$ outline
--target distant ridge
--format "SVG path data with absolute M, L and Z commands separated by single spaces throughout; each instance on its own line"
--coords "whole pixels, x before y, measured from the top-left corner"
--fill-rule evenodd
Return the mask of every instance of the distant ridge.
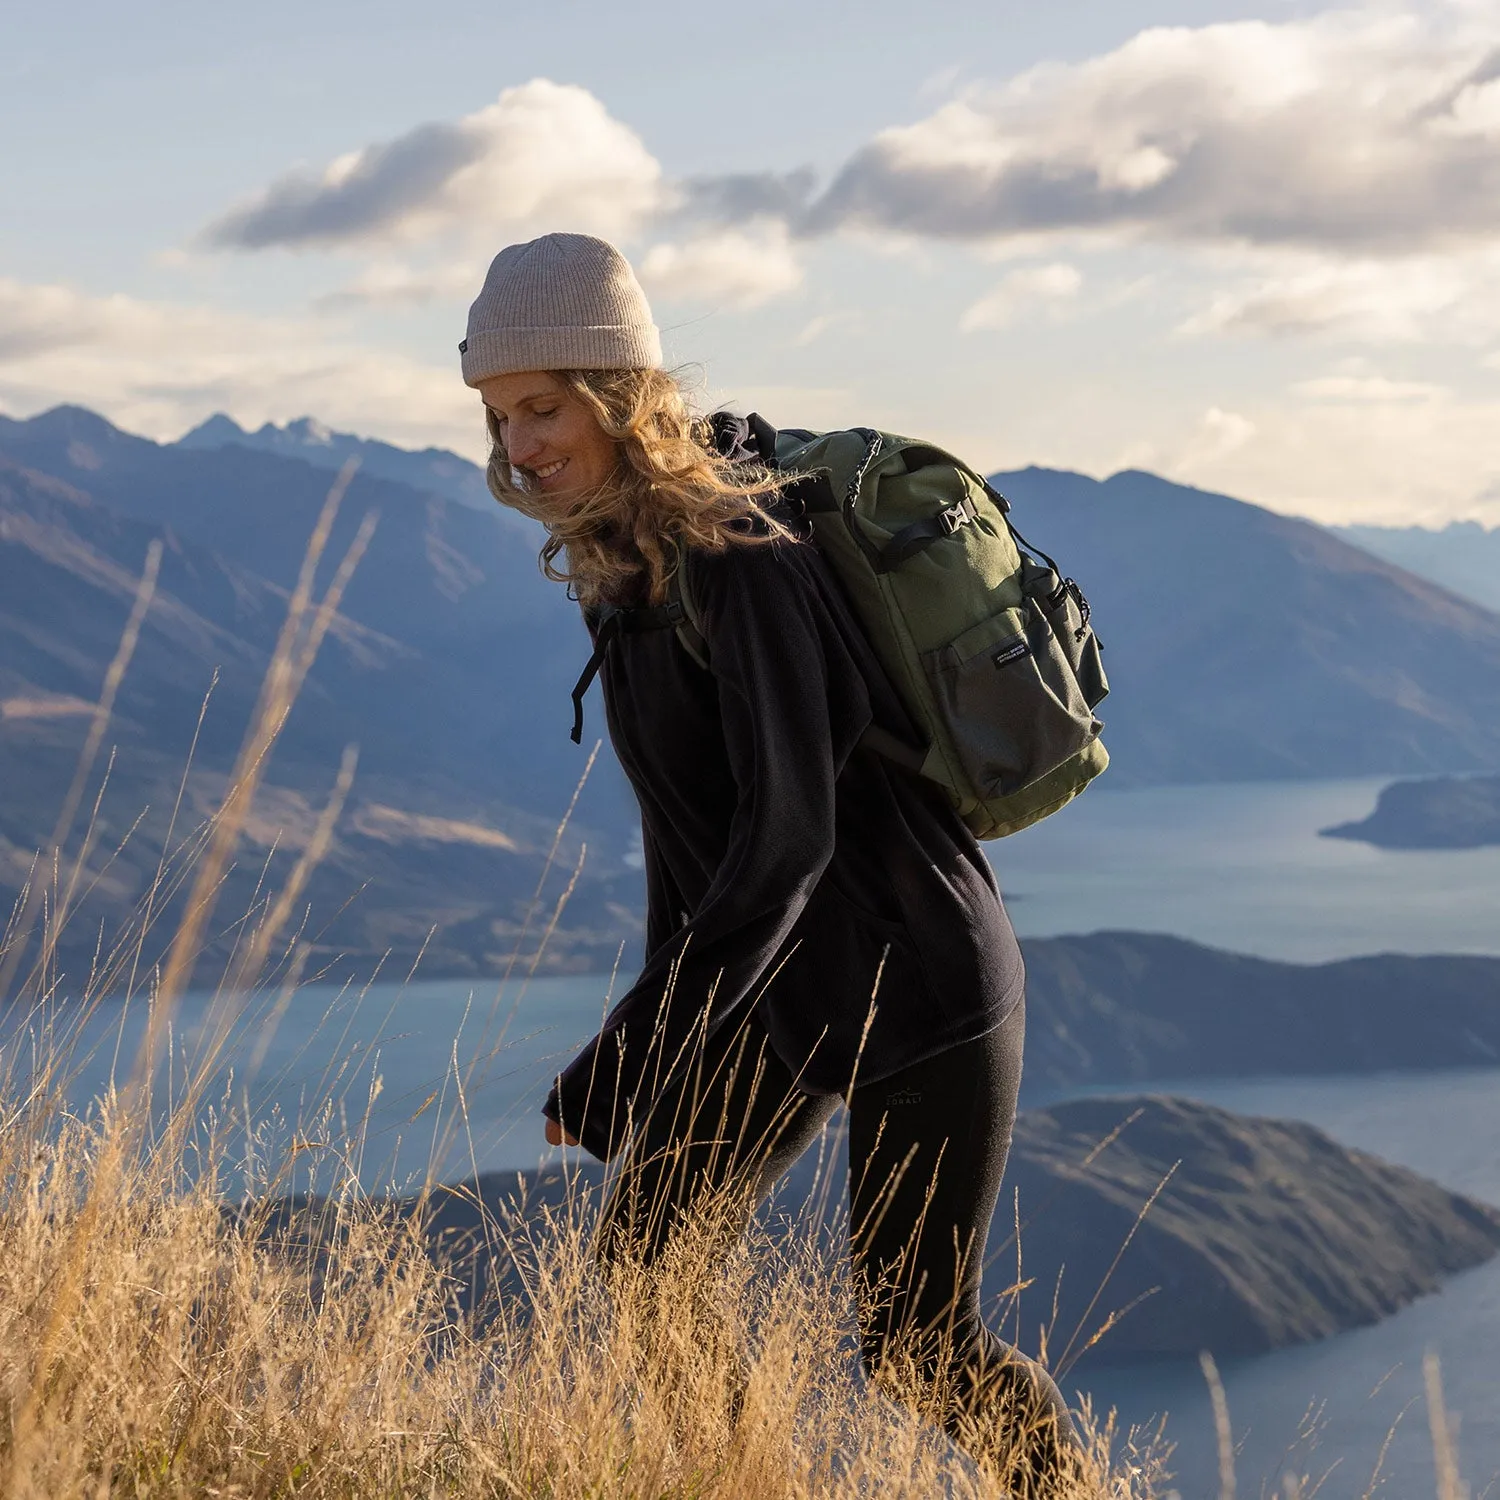
M 1500 1065 L 1500 958 L 1473 955 L 1417 956 L 1390 953 L 1317 964 L 1289 963 L 1225 951 L 1164 934 L 1110 931 L 1024 941 L 1028 986 L 1026 1091 L 1044 1096 L 1086 1085 L 1138 1084 L 1161 1079 L 1355 1073 Z M 1420 1006 L 1421 1026 L 1411 1024 L 1414 1003 Z
M 1473 520 L 1452 523 L 1442 528 L 1353 525 L 1335 528 L 1336 533 L 1352 543 L 1472 599 L 1491 610 L 1500 610 L 1500 527 L 1488 528 Z
M 516 945 L 552 838 L 588 756 L 567 742 L 568 692 L 589 643 L 576 607 L 539 574 L 534 537 L 500 518 L 362 470 L 349 490 L 329 544 L 321 585 L 366 515 L 377 519 L 368 550 L 272 758 L 252 835 L 224 898 L 232 916 L 245 912 L 267 849 L 300 849 L 347 745 L 358 746 L 360 770 L 344 819 L 310 890 L 313 967 L 336 961 L 367 978 L 388 955 L 408 966 L 425 947 L 430 974 L 498 973 Z M 119 639 L 150 542 L 163 543 L 161 576 L 110 723 L 110 743 L 119 747 L 101 814 L 99 850 L 112 851 L 149 805 L 148 817 L 117 855 L 60 958 L 69 974 L 87 974 L 101 923 L 107 945 L 148 882 L 205 695 L 218 672 L 186 788 L 185 817 L 203 817 L 222 793 L 331 475 L 303 459 L 236 445 L 199 449 L 157 444 L 122 432 L 87 410 L 62 407 L 25 423 L 0 419 L 0 905 L 8 911 L 62 803 L 92 705 Z M 585 839 L 591 854 L 547 959 L 551 968 L 607 969 L 636 928 L 634 872 L 622 863 L 636 818 L 613 766 L 603 766 L 585 787 L 559 859 L 570 862 Z
M 312 417 L 299 418 L 279 427 L 268 422 L 250 433 L 227 415 L 215 413 L 172 445 L 186 450 L 215 450 L 235 446 L 301 459 L 319 468 L 336 470 L 350 457 L 357 455 L 365 472 L 440 495 L 479 510 L 493 512 L 498 509 L 485 484 L 481 468 L 452 451 L 431 447 L 413 452 L 378 440 L 337 432 Z
M 1114 690 L 1104 706 L 1111 786 L 1338 775 L 1399 775 L 1486 772 L 1500 766 L 1500 617 L 1302 520 L 1132 470 L 1105 479 L 1035 467 L 996 477 L 1024 534 L 1057 556 L 1090 596 Z M 479 695 L 513 695 L 529 659 L 558 659 L 556 623 L 577 613 L 535 573 L 535 526 L 487 499 L 478 467 L 436 448 L 417 453 L 331 430 L 311 418 L 248 433 L 226 415 L 212 417 L 174 445 L 161 446 L 119 431 L 86 409 L 64 406 L 23 423 L 0 419 L 0 452 L 87 491 L 94 502 L 158 523 L 284 586 L 294 577 L 295 524 L 281 465 L 292 461 L 325 475 L 352 453 L 363 460 L 359 485 L 393 485 L 377 548 L 356 579 L 349 609 L 356 619 L 400 641 L 414 629 L 443 636 L 442 671 L 452 676 L 455 651 L 473 671 L 486 635 L 502 650 L 463 694 L 462 716 L 471 717 Z M 488 529 L 471 537 L 457 519 L 421 521 L 422 495 L 453 498 Z M 469 561 L 494 552 L 494 567 L 525 585 L 495 592 L 463 583 Z M 458 608 L 427 608 L 400 580 L 430 577 Z M 393 525 L 406 536 L 404 556 L 386 553 Z M 294 487 L 311 497 L 327 481 Z

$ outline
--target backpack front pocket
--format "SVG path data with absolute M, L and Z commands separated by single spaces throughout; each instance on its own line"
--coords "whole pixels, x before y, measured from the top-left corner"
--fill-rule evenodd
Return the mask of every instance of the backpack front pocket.
M 923 666 L 939 706 L 952 730 L 957 759 L 976 790 L 986 797 L 1008 796 L 1031 784 L 1089 746 L 1104 726 L 1093 714 L 1068 655 L 1044 614 L 1030 607 L 1005 609 L 965 632 L 950 644 L 922 655 Z

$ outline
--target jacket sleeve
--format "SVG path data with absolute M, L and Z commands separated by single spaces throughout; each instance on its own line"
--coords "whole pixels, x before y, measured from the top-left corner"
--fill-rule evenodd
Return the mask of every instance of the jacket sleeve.
M 807 546 L 780 543 L 692 557 L 694 588 L 718 692 L 725 745 L 737 792 L 726 853 L 703 899 L 684 927 L 650 952 L 638 981 L 610 1012 L 599 1035 L 559 1077 L 545 1109 L 593 1154 L 606 1160 L 622 1145 L 630 1123 L 670 1074 L 689 1061 L 693 1047 L 748 1001 L 768 974 L 833 853 L 835 780 L 871 717 L 868 688 L 830 607 L 823 561 Z

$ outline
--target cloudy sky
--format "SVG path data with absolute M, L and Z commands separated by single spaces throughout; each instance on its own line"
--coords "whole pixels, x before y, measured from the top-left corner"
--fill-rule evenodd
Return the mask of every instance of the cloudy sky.
M 786 425 L 876 424 L 946 442 L 988 469 L 1039 463 L 1103 474 L 1134 465 L 1324 520 L 1433 521 L 1472 515 L 1500 524 L 1500 0 L 1417 0 L 1331 9 L 1294 0 L 765 0 L 753 7 L 586 1 L 257 0 L 257 4 L 11 0 L 0 26 L 0 407 L 20 417 L 73 400 L 151 437 L 172 438 L 217 409 L 247 424 L 313 414 L 336 426 L 401 442 L 481 450 L 475 400 L 459 382 L 455 347 L 487 261 L 504 244 L 555 228 L 605 233 L 627 249 L 651 295 L 672 361 L 691 366 L 705 401 L 754 406 Z

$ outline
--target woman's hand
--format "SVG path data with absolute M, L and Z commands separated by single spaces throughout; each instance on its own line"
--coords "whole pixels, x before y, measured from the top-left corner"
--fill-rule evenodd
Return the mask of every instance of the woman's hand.
M 579 1144 L 578 1140 L 570 1134 L 565 1133 L 560 1125 L 549 1117 L 545 1121 L 545 1137 L 548 1144 L 554 1146 L 565 1144 L 569 1146 L 575 1146 Z

